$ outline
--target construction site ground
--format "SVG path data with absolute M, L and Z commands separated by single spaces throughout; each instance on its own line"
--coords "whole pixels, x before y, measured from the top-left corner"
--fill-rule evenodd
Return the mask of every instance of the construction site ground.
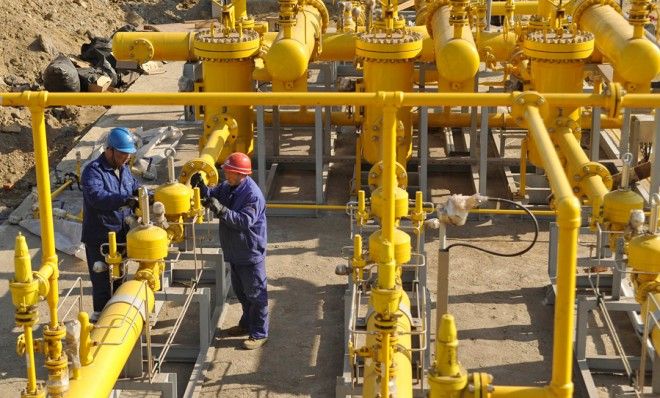
M 201 396 L 216 397 L 334 397 L 336 378 L 342 373 L 345 277 L 334 275 L 335 266 L 346 261 L 341 255 L 341 248 L 351 244 L 348 215 L 329 211 L 314 217 L 268 217 L 268 270 L 271 325 L 269 342 L 260 350 L 248 351 L 240 349 L 240 339 L 226 336 L 223 330 L 234 325 L 240 315 L 240 305 L 232 299 L 222 323 L 218 325 L 205 363 Z M 543 219 L 538 240 L 534 249 L 522 256 L 513 258 L 497 257 L 460 246 L 451 250 L 449 311 L 455 316 L 460 342 L 458 356 L 466 369 L 494 374 L 494 384 L 540 386 L 548 383 L 551 371 L 553 306 L 543 304 L 546 297 L 549 219 Z M 14 238 L 19 231 L 27 235 L 35 268 L 40 262 L 40 238 L 6 222 L 0 226 L 0 284 L 0 311 L 6 316 L 0 330 L 0 397 L 18 397 L 25 382 L 25 362 L 13 351 L 19 331 L 11 319 L 14 312 L 8 285 L 13 275 Z M 95 141 L 110 127 L 119 126 L 150 128 L 171 125 L 182 128 L 184 135 L 177 154 L 176 169 L 196 153 L 199 125 L 180 122 L 183 111 L 180 107 L 135 107 L 112 107 L 79 141 L 57 168 L 70 171 L 75 163 L 75 149 L 87 158 Z M 472 218 L 464 227 L 448 228 L 449 242 L 469 242 L 491 250 L 510 252 L 523 248 L 533 238 L 533 226 L 522 217 Z M 80 276 L 84 287 L 84 308 L 91 311 L 91 290 L 85 262 L 59 252 L 60 260 L 60 290 L 67 291 Z M 448 173 L 428 176 L 432 200 L 438 203 L 447 192 L 473 194 L 471 174 L 457 176 Z M 141 77 L 130 91 L 176 91 L 182 63 L 165 64 L 166 74 Z M 328 189 L 331 204 L 344 204 L 348 199 L 350 169 L 343 165 L 331 171 Z M 589 346 L 592 353 L 614 355 L 613 345 L 606 336 L 603 322 L 596 318 L 590 325 L 592 333 Z M 625 377 L 597 376 L 596 380 L 603 398 L 629 394 Z M 430 232 L 424 247 L 427 256 L 429 287 L 435 298 L 438 242 Z M 156 332 L 165 336 L 177 312 L 177 306 L 166 306 L 161 314 Z M 185 387 L 191 370 L 189 365 L 166 364 L 163 371 L 179 371 L 179 392 Z M 296 186 L 284 177 L 277 187 L 281 194 L 296 198 Z M 184 325 L 183 338 L 196 334 L 194 310 L 192 320 Z M 640 347 L 631 336 L 625 336 L 630 355 L 637 355 Z M 44 381 L 43 355 L 38 354 L 37 376 Z M 39 307 L 41 326 L 47 318 L 47 308 L 43 302 Z M 161 167 L 159 180 L 164 181 L 165 172 Z M 302 187 L 300 177 L 290 179 Z M 21 133 L 29 137 L 29 129 Z

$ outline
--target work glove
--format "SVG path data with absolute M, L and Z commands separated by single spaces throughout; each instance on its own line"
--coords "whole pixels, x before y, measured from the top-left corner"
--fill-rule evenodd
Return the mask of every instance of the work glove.
M 123 206 L 130 208 L 133 212 L 134 211 L 139 207 L 139 201 L 137 197 L 135 197 L 131 196 L 126 199 Z
M 213 197 L 208 197 L 210 198 L 205 198 L 202 202 L 203 206 L 207 208 L 214 214 L 216 218 L 220 218 L 227 210 L 226 206 L 222 205 L 217 199 Z
M 190 180 L 190 183 L 192 188 L 199 187 L 200 191 L 205 192 L 207 187 L 201 174 L 202 173 L 196 172 L 198 173 L 193 174 Z

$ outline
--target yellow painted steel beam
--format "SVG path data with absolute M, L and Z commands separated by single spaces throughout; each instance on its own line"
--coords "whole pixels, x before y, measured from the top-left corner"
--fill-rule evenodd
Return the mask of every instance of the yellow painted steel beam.
M 154 307 L 154 295 L 145 282 L 132 280 L 122 284 L 104 310 L 101 317 L 91 331 L 90 338 L 94 344 L 90 352 L 93 358 L 91 363 L 80 368 L 78 379 L 70 381 L 69 390 L 65 396 L 75 398 L 107 398 L 112 389 L 135 345 L 142 331 L 144 324 L 144 316 L 152 312 Z
M 526 106 L 524 110 L 524 117 L 529 126 L 529 131 L 535 142 L 555 198 L 557 213 L 557 224 L 559 229 L 558 246 L 558 255 L 557 290 L 554 316 L 552 377 L 549 385 L 549 389 L 553 397 L 562 398 L 572 397 L 573 391 L 572 375 L 573 353 L 572 348 L 574 325 L 573 305 L 575 301 L 577 244 L 578 232 L 581 222 L 581 216 L 580 203 L 574 195 L 570 184 L 565 174 L 560 160 L 555 150 L 538 108 L 531 106 Z
M 143 63 L 151 60 L 168 61 L 193 61 L 198 59 L 193 52 L 193 44 L 194 32 L 117 32 L 113 37 L 112 48 L 113 54 L 117 60 L 131 60 Z

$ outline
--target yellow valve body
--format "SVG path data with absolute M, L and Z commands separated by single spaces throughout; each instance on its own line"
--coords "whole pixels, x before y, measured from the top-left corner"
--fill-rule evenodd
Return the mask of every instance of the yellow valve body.
M 623 225 L 625 225 L 629 222 L 630 214 L 633 210 L 643 209 L 644 203 L 644 199 L 638 194 L 630 190 L 617 190 L 608 193 L 604 196 L 603 207 L 603 219 L 608 222 Z
M 38 281 L 32 278 L 31 258 L 25 237 L 20 233 L 16 238 L 15 243 L 14 261 L 15 271 L 15 277 L 10 283 L 10 288 L 12 297 L 12 301 L 15 307 L 20 311 L 25 311 L 38 303 L 39 295 L 39 290 Z
M 390 243 L 394 246 L 394 261 L 398 264 L 404 264 L 410 261 L 411 255 L 411 240 L 410 235 L 403 231 L 395 228 L 393 236 L 393 242 Z M 379 229 L 371 234 L 369 238 L 369 252 L 372 260 L 379 263 L 383 263 L 388 261 L 388 246 L 382 236 L 382 229 Z
M 637 236 L 630 240 L 628 248 L 628 263 L 634 270 L 638 271 L 656 273 L 660 273 L 660 236 L 656 235 L 647 234 L 645 235 Z
M 162 203 L 165 207 L 165 215 L 174 215 L 188 213 L 191 207 L 191 201 L 193 193 L 192 189 L 188 186 L 180 183 L 175 182 L 159 186 L 154 193 L 154 200 Z
M 394 191 L 394 196 L 395 206 L 394 217 L 398 219 L 407 216 L 408 212 L 408 192 L 397 186 Z M 379 187 L 371 194 L 371 210 L 372 214 L 378 217 L 383 217 L 385 203 L 389 200 L 383 197 L 383 188 Z
M 139 226 L 131 230 L 127 235 L 127 254 L 129 258 L 144 260 L 159 260 L 167 257 L 168 253 L 168 243 L 167 232 L 159 227 L 151 226 Z

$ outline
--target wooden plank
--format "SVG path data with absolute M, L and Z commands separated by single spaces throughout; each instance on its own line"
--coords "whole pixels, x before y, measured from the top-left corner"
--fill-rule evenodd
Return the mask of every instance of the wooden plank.
M 407 9 L 415 5 L 415 0 L 409 0 L 398 5 L 398 6 L 397 10 L 400 11 Z

